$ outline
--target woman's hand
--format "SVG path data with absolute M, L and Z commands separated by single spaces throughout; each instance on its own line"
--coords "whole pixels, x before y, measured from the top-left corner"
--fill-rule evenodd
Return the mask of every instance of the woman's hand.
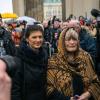
M 84 93 L 80 96 L 76 95 L 75 96 L 70 98 L 70 100 L 88 100 L 90 97 L 91 96 L 89 92 L 88 91 Z
M 75 96 L 70 98 L 70 100 L 78 100 L 80 96 L 79 95 L 75 95 Z
M 84 93 L 80 96 L 79 97 L 77 100 L 88 100 L 90 97 L 91 95 L 88 91 Z

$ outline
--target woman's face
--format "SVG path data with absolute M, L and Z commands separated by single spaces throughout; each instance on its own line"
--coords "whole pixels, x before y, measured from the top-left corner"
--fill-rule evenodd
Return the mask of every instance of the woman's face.
M 34 31 L 34 33 L 33 31 L 27 39 L 26 39 L 29 44 L 31 48 L 35 49 L 39 49 L 42 45 L 43 41 L 43 36 L 42 32 L 38 31 Z
M 78 47 L 79 40 L 75 39 L 77 38 L 69 37 L 71 38 L 67 37 L 69 38 L 65 38 L 65 47 L 68 52 L 73 52 L 77 51 Z

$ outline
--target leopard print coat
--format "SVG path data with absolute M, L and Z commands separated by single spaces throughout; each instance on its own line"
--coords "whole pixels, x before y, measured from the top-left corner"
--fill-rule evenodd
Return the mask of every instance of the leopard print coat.
M 95 100 L 100 100 L 100 81 L 99 81 L 97 76 L 95 72 L 93 62 L 90 55 L 85 51 L 79 48 L 77 53 L 73 61 L 70 61 L 66 58 L 68 58 L 67 54 L 64 53 L 63 42 L 63 38 L 64 40 L 63 36 L 64 36 L 63 34 L 59 40 L 60 40 L 60 46 L 58 48 L 58 53 L 54 55 L 49 59 L 48 63 L 47 80 L 47 94 L 49 95 L 55 91 L 55 89 L 66 96 L 72 97 L 73 95 L 74 97 L 73 81 L 73 77 L 74 75 L 78 75 L 82 77 L 81 78 L 83 83 L 83 92 L 89 91 L 94 99 Z

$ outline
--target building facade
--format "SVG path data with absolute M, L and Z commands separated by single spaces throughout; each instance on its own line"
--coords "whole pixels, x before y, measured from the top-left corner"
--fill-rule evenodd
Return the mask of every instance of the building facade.
M 90 10 L 91 12 L 92 7 L 93 8 L 99 9 L 100 5 L 100 0 L 17 0 L 12 0 L 13 2 L 13 12 L 17 14 L 18 16 L 22 16 L 24 15 L 32 17 L 36 19 L 37 20 L 41 21 L 45 18 L 47 17 L 47 18 L 52 16 L 56 14 L 56 16 L 63 19 L 64 20 L 71 14 L 75 15 L 77 17 L 81 15 L 86 17 L 90 17 L 91 15 Z M 60 3 L 57 3 L 57 1 L 59 2 L 60 1 Z
M 43 19 L 43 0 L 24 0 L 25 2 L 25 15 L 33 17 L 37 20 L 42 21 Z
M 43 6 L 44 10 L 43 8 L 44 14 L 44 19 L 49 19 L 53 17 L 54 16 L 58 17 L 58 18 L 62 19 L 62 4 L 61 0 L 44 0 Z
M 42 21 L 43 19 L 43 0 L 12 0 L 13 4 L 13 11 L 15 14 L 16 12 L 18 16 L 25 16 L 23 15 L 27 16 L 32 17 L 37 20 Z
M 91 9 L 96 8 L 94 9 L 99 9 L 100 4 L 100 0 L 63 0 L 65 1 L 61 0 L 63 1 L 62 4 L 63 2 L 62 6 L 63 4 L 63 11 L 64 9 L 63 13 L 64 11 L 63 18 L 63 19 L 67 18 L 70 14 L 72 14 L 76 16 L 77 17 L 81 15 L 85 17 L 90 17 L 91 15 L 90 11 L 91 13 Z

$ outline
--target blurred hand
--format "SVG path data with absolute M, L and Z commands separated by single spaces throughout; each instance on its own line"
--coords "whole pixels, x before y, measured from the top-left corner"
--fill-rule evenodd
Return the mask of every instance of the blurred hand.
M 80 96 L 79 95 L 79 99 L 76 100 L 88 100 L 90 97 L 91 96 L 89 92 L 88 91 L 84 93 Z
M 80 96 L 76 95 L 75 96 L 70 98 L 70 100 L 78 100 Z
M 1 59 L 0 61 L 0 100 L 10 100 L 11 88 L 11 80 L 6 71 L 6 65 Z
M 80 96 L 76 95 L 73 97 L 72 96 L 70 100 L 88 100 L 90 97 L 91 96 L 89 92 L 88 91 L 84 93 Z
M 0 60 L 0 73 L 1 71 L 5 72 L 6 70 L 6 63 L 2 60 Z

